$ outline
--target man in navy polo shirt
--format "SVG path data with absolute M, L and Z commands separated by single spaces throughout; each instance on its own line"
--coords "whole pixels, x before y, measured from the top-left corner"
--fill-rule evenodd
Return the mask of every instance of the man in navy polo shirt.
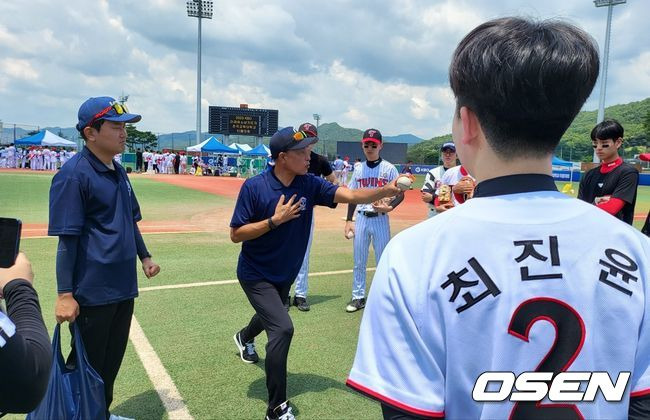
M 128 113 L 124 105 L 109 97 L 89 98 L 79 109 L 77 128 L 86 144 L 82 151 L 74 156 L 54 177 L 50 188 L 49 235 L 59 237 L 56 266 L 58 293 L 55 311 L 57 322 L 77 322 L 90 363 L 104 381 L 107 417 L 111 417 L 108 411 L 113 398 L 113 386 L 126 348 L 135 298 L 138 294 L 136 267 L 136 257 L 140 258 L 145 275 L 150 278 L 158 274 L 160 267 L 152 261 L 137 225 L 141 217 L 139 205 L 123 167 L 112 159 L 115 155 L 124 151 L 126 139 L 125 123 L 138 122 L 142 116 Z M 68 360 L 74 360 L 74 345 Z
M 283 303 L 288 296 L 291 285 L 299 271 L 307 248 L 314 205 L 334 207 L 335 203 L 370 203 L 382 198 L 397 195 L 400 191 L 394 181 L 381 188 L 352 190 L 336 186 L 319 177 L 307 174 L 310 161 L 310 146 L 319 140 L 312 131 L 296 131 L 291 127 L 287 127 L 273 134 L 270 143 L 271 154 L 276 163 L 273 169 L 251 178 L 242 185 L 231 222 L 231 240 L 236 243 L 243 242 L 237 268 L 239 282 L 255 312 L 248 325 L 234 335 L 242 361 L 253 364 L 259 360 L 255 351 L 254 338 L 263 331 L 267 332 L 268 339 L 265 368 L 269 398 L 266 418 L 289 420 L 294 418 L 286 396 L 287 356 L 293 333 L 293 324 Z

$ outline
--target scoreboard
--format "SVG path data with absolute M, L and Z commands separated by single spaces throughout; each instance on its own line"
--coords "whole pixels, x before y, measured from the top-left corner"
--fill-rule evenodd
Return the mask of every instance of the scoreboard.
M 208 123 L 209 133 L 214 134 L 232 135 L 263 136 L 268 137 L 273 135 L 278 129 L 278 110 L 214 106 L 210 106 Z

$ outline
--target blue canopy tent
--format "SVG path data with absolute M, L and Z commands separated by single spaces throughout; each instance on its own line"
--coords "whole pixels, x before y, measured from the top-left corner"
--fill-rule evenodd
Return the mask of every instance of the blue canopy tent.
M 16 146 L 34 146 L 32 145 L 48 147 L 47 146 L 63 147 L 78 148 L 76 143 L 63 138 L 56 135 L 47 130 L 43 130 L 31 136 L 19 139 L 14 142 Z
M 260 156 L 267 157 L 270 155 L 270 151 L 265 145 L 261 144 L 254 148 L 249 151 L 243 153 L 244 155 L 249 156 Z
M 557 166 L 572 167 L 573 165 L 573 163 L 569 161 L 567 161 L 557 157 L 558 156 L 553 156 L 552 160 L 552 164 L 553 166 Z
M 564 181 L 573 182 L 574 174 L 574 170 L 579 175 L 580 170 L 578 164 L 558 158 L 557 156 L 553 156 L 552 161 L 552 172 L 553 178 L 557 181 Z
M 226 146 L 220 142 L 213 136 L 208 139 L 200 144 L 195 146 L 191 146 L 186 148 L 187 151 L 197 151 L 211 153 L 236 154 L 241 153 L 237 149 Z

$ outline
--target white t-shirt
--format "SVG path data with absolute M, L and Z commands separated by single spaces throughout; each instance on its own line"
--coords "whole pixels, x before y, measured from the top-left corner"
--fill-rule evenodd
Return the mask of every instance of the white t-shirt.
M 554 358 L 569 371 L 606 371 L 614 381 L 620 372 L 632 372 L 622 402 L 607 402 L 599 392 L 594 402 L 582 402 L 575 404 L 584 418 L 627 418 L 630 392 L 638 396 L 650 392 L 650 240 L 635 229 L 593 206 L 555 191 L 533 191 L 494 196 L 481 196 L 479 184 L 475 197 L 467 202 L 402 232 L 392 239 L 384 251 L 375 274 L 361 326 L 356 356 L 348 381 L 349 386 L 406 411 L 418 414 L 454 418 L 508 419 L 515 403 L 509 401 L 480 403 L 472 400 L 472 391 L 478 376 L 487 371 L 508 371 L 518 375 Z

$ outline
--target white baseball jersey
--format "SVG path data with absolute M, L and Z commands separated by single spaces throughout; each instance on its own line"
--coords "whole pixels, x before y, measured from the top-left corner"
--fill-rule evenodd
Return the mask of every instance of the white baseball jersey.
M 473 179 L 468 173 L 462 165 L 460 165 L 451 168 L 445 171 L 440 181 L 440 185 L 447 185 L 452 186 L 456 184 L 464 177 L 468 176 Z M 452 201 L 455 206 L 459 205 L 464 203 L 464 199 L 456 194 L 452 192 Z M 436 190 L 436 194 L 438 194 L 438 190 Z
M 629 397 L 650 394 L 650 241 L 637 230 L 593 206 L 557 192 L 551 177 L 544 175 L 516 175 L 485 181 L 477 186 L 474 199 L 400 233 L 387 245 L 376 272 L 361 325 L 356 356 L 347 385 L 404 411 L 429 417 L 506 419 L 513 418 L 577 418 L 578 411 L 583 418 L 627 418 Z M 482 403 L 473 401 L 472 392 L 477 379 L 485 371 L 504 371 L 516 374 L 536 370 L 548 372 L 608 372 L 614 382 L 621 372 L 632 372 L 622 402 L 606 402 L 600 391 L 593 402 L 563 403 L 564 407 L 552 407 L 550 401 L 519 403 L 509 401 Z
M 360 299 L 365 297 L 366 285 L 366 269 L 370 244 L 372 242 L 377 263 L 384 249 L 390 238 L 389 218 L 387 214 L 377 214 L 371 204 L 360 204 L 355 207 L 356 216 L 355 233 L 353 244 L 353 256 L 354 260 L 352 298 Z M 398 177 L 398 173 L 395 167 L 387 161 L 383 160 L 373 168 L 369 167 L 367 161 L 360 165 L 354 172 L 349 185 L 349 189 L 364 188 L 377 188 L 382 187 Z M 371 218 L 366 212 L 374 214 Z
M 348 185 L 349 189 L 366 188 L 373 188 L 382 187 L 397 178 L 399 174 L 395 166 L 383 159 L 379 164 L 373 168 L 370 168 L 365 161 L 355 169 Z M 371 204 L 358 204 L 355 211 L 374 211 Z

